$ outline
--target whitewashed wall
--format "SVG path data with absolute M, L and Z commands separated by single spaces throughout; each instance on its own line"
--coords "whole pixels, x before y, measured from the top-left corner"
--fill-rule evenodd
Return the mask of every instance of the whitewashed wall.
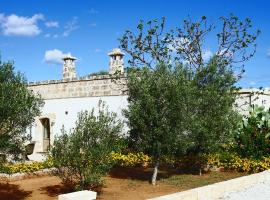
M 251 105 L 256 105 L 263 106 L 267 109 L 270 108 L 270 91 L 268 90 L 249 89 L 242 89 L 240 92 L 236 102 L 238 106 L 237 110 L 242 114 L 247 115 L 248 113 L 248 109 L 250 106 Z
M 122 113 L 122 109 L 127 107 L 127 97 L 125 96 L 108 96 L 106 97 L 93 97 L 77 98 L 59 99 L 47 100 L 46 99 L 44 108 L 42 109 L 42 113 L 46 114 L 50 113 L 54 113 L 56 118 L 55 120 L 55 124 L 53 128 L 53 132 L 56 133 L 60 133 L 60 130 L 64 124 L 65 129 L 69 130 L 69 129 L 74 127 L 74 124 L 77 118 L 78 111 L 79 112 L 83 110 L 90 110 L 93 108 L 97 108 L 99 100 L 105 101 L 106 105 L 108 106 L 109 110 L 117 113 L 122 120 L 123 118 Z
M 44 158 L 40 155 L 44 155 L 43 148 L 43 136 L 42 127 L 40 119 L 45 117 L 50 119 L 51 125 L 51 134 L 50 139 L 52 145 L 55 136 L 61 134 L 62 127 L 64 126 L 67 131 L 74 127 L 78 112 L 85 110 L 90 110 L 93 108 L 97 108 L 99 100 L 105 101 L 106 105 L 108 106 L 109 110 L 117 113 L 119 118 L 123 120 L 122 110 L 127 107 L 128 104 L 126 95 L 120 95 L 120 90 L 116 87 L 110 87 L 114 86 L 110 79 L 105 80 L 101 79 L 94 80 L 90 79 L 89 81 L 81 82 L 76 81 L 68 83 L 62 82 L 56 84 L 40 85 L 31 86 L 31 89 L 38 93 L 41 91 L 42 96 L 45 97 L 45 104 L 42 110 L 42 115 L 36 118 L 35 123 L 31 130 L 32 140 L 35 143 L 34 154 L 28 157 L 33 160 L 40 160 Z M 239 106 L 238 111 L 243 114 L 248 114 L 248 107 L 252 104 L 262 105 L 269 109 L 270 105 L 270 91 L 260 91 L 251 89 L 240 90 L 239 97 L 236 102 Z M 72 92 L 67 92 L 66 87 L 74 88 Z M 91 91 L 83 95 L 77 91 Z M 96 96 L 94 95 L 102 93 L 105 96 Z M 127 133 L 127 127 L 125 127 L 123 133 Z M 113 96 L 111 95 L 115 92 L 117 95 Z M 103 88 L 111 88 L 107 90 Z M 98 86 L 98 88 L 93 88 Z M 108 87 L 103 86 L 108 85 Z
M 61 130 L 64 125 L 65 130 L 69 130 L 74 127 L 75 123 L 77 119 L 78 112 L 85 110 L 91 110 L 98 107 L 98 103 L 100 100 L 104 101 L 109 110 L 117 113 L 119 119 L 124 120 L 124 116 L 122 114 L 122 110 L 127 107 L 128 103 L 127 100 L 127 96 L 106 96 L 104 97 L 89 97 L 75 98 L 57 99 L 45 100 L 45 104 L 42 110 L 42 115 L 36 118 L 35 124 L 32 128 L 31 132 L 32 136 L 32 140 L 35 144 L 34 150 L 34 154 L 28 157 L 33 160 L 39 160 L 43 159 L 43 137 L 41 129 L 41 124 L 40 119 L 44 117 L 48 117 L 51 122 L 51 134 L 50 138 L 51 140 L 51 144 L 53 144 L 53 140 L 55 136 L 61 134 Z M 123 134 L 128 130 L 124 127 Z

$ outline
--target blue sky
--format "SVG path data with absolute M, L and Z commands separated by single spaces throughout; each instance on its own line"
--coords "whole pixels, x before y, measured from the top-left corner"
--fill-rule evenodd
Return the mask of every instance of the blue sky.
M 228 16 L 231 12 L 242 18 L 248 17 L 252 19 L 254 26 L 262 31 L 262 33 L 257 41 L 258 46 L 256 55 L 246 65 L 246 72 L 243 79 L 238 83 L 243 87 L 270 87 L 270 14 L 269 10 L 270 6 L 270 2 L 266 0 L 257 1 L 245 0 L 222 0 L 218 1 L 210 0 L 195 0 L 191 1 L 171 0 L 158 0 L 154 1 L 138 0 L 128 1 L 120 0 L 116 1 L 96 0 L 41 0 L 0 0 L 0 47 L 1 57 L 3 61 L 14 60 L 16 69 L 24 73 L 29 81 L 60 79 L 62 71 L 62 66 L 59 62 L 59 56 L 70 53 L 79 59 L 76 64 L 77 68 L 77 73 L 81 76 L 94 72 L 108 69 L 108 58 L 107 53 L 113 48 L 118 46 L 118 38 L 128 29 L 134 29 L 138 23 L 140 19 L 147 20 L 159 18 L 165 16 L 167 20 L 167 28 L 174 28 L 180 25 L 183 19 L 190 15 L 194 20 L 204 15 L 211 21 L 216 22 L 220 16 Z M 206 47 L 210 52 L 213 48 L 213 41 L 210 40 Z

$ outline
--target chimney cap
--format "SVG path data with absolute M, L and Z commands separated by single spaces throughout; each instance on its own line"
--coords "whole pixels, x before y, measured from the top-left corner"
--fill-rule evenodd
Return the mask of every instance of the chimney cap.
M 65 61 L 66 60 L 73 60 L 73 61 L 78 59 L 70 54 L 68 54 L 66 55 L 61 59 Z
M 113 56 L 120 55 L 124 56 L 125 54 L 122 52 L 121 51 L 119 48 L 114 48 L 110 53 L 109 51 L 108 56 Z

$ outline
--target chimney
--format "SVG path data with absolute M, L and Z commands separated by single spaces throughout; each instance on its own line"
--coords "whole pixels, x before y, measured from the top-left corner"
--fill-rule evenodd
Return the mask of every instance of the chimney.
M 116 48 L 111 51 L 113 52 L 108 53 L 109 58 L 110 56 L 109 69 L 109 74 L 115 74 L 117 72 L 122 74 L 123 72 L 124 74 L 124 62 L 123 58 L 125 54 L 123 52 L 122 53 L 120 49 Z
M 74 57 L 69 54 L 70 55 L 66 55 L 62 60 L 64 61 L 63 68 L 62 79 L 69 79 L 76 78 L 76 74 L 75 63 L 76 58 Z

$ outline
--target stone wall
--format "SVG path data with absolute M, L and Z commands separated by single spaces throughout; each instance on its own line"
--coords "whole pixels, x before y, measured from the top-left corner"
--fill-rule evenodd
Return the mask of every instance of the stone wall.
M 36 93 L 39 93 L 42 97 L 42 98 L 46 100 L 51 99 L 68 98 L 87 97 L 112 96 L 119 96 L 124 95 L 124 91 L 126 90 L 125 82 L 126 82 L 125 76 L 123 74 L 121 77 L 117 78 L 111 75 L 99 75 L 95 76 L 88 76 L 79 78 L 64 80 L 52 80 L 48 81 L 30 82 L 28 88 Z
M 270 180 L 270 170 L 250 175 L 221 182 L 209 185 L 188 190 L 163 196 L 154 198 L 147 200 L 216 200 L 223 199 L 223 194 L 233 192 L 245 189 L 255 185 L 256 184 L 262 183 Z

